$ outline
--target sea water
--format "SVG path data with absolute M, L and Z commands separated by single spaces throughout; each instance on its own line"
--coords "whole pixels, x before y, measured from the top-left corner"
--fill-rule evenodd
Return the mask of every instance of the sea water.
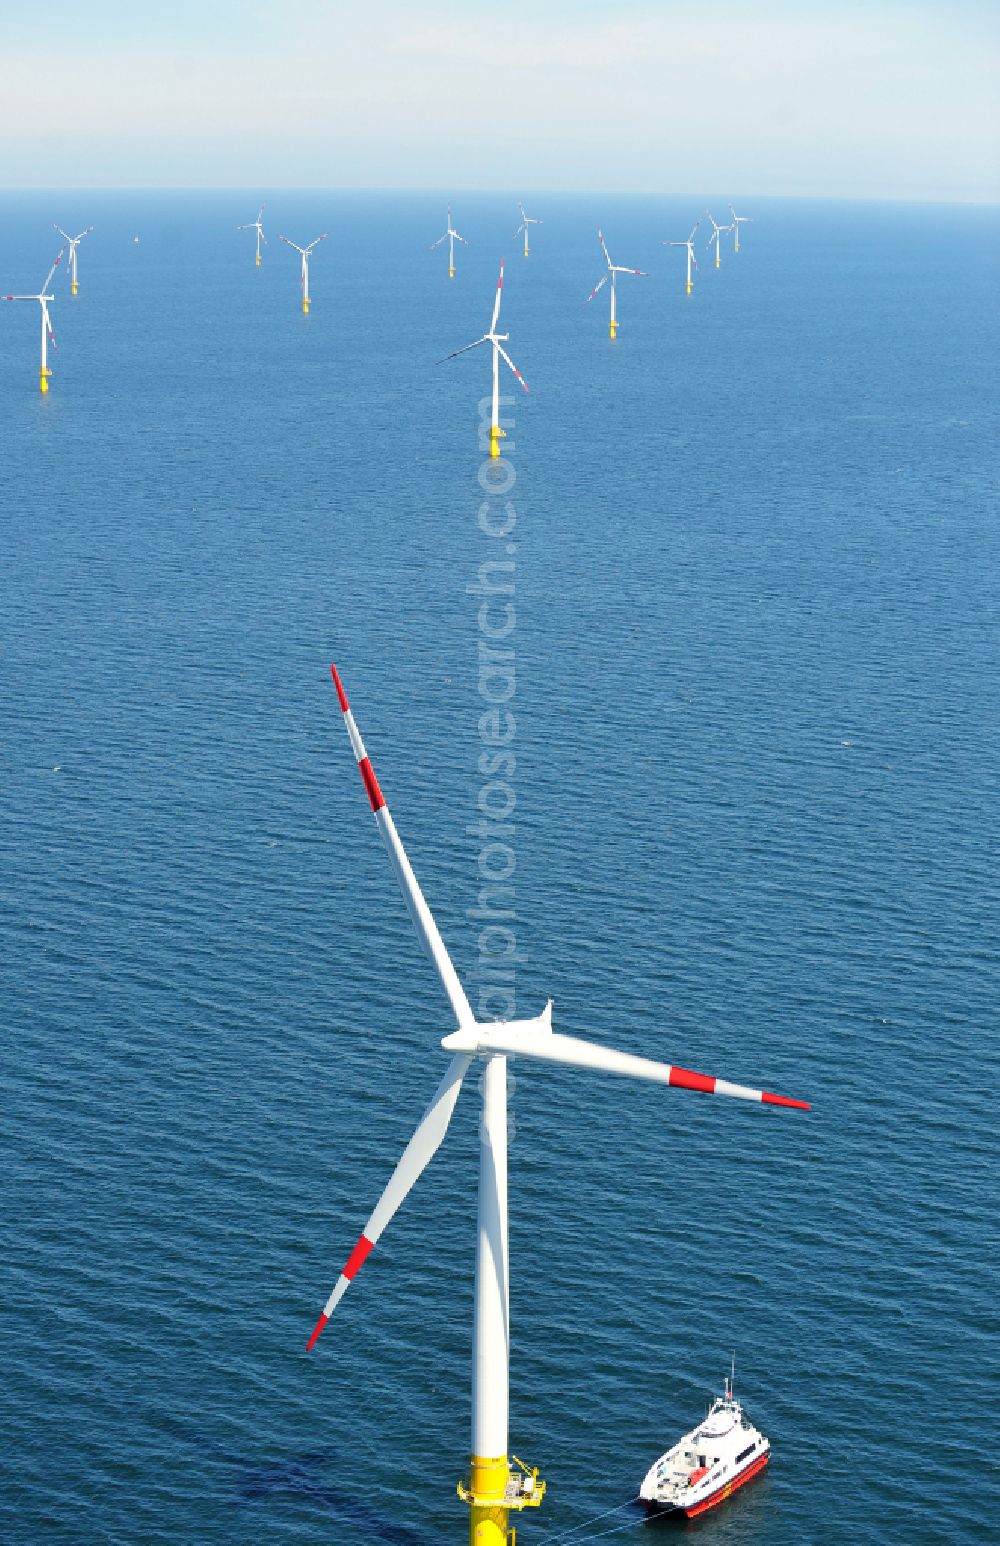
M 412 931 L 356 772 L 327 669 L 336 659 L 401 836 L 473 1002 L 499 971 L 482 953 L 482 693 L 482 565 L 503 603 L 515 763 L 503 767 L 513 863 L 508 975 L 522 1016 L 554 999 L 554 1029 L 813 1101 L 805 1115 L 521 1062 L 510 1065 L 511 1447 L 549 1479 L 544 1508 L 517 1525 L 532 1546 L 632 1497 L 650 1461 L 696 1421 L 736 1355 L 736 1391 L 774 1446 L 769 1472 L 697 1527 L 710 1542 L 866 1546 L 987 1540 L 998 1499 L 989 1476 L 996 1130 L 998 566 L 995 472 L 997 211 L 909 205 L 750 201 L 738 257 L 726 237 L 717 273 L 699 230 L 694 295 L 685 296 L 682 239 L 711 200 L 534 196 L 531 256 L 520 255 L 516 197 L 454 196 L 458 273 L 448 281 L 443 197 L 266 191 L 264 266 L 252 262 L 257 193 L 9 193 L 0 200 L 0 290 L 36 290 L 60 244 L 50 222 L 81 231 L 78 298 L 56 271 L 51 393 L 37 392 L 38 308 L 0 308 L 3 553 L 0 702 L 4 1290 L 0 1534 L 5 1543 L 449 1543 L 468 1530 L 454 1490 L 468 1455 L 479 1087 L 473 1069 L 446 1142 L 308 1357 L 308 1332 L 444 1068 L 449 1007 Z M 435 364 L 488 329 L 501 254 L 507 255 L 501 327 L 530 395 L 505 371 L 503 498 L 493 498 L 479 428 L 491 368 L 487 348 Z M 615 262 L 650 272 L 618 280 L 619 339 L 609 342 L 599 222 Z M 312 313 L 301 314 L 295 252 L 329 227 L 311 262 Z M 634 1539 L 668 1539 L 671 1526 L 634 1524 Z

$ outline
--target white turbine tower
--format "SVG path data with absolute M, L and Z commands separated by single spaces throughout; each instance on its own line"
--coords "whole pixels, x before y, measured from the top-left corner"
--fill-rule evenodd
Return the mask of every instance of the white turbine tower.
M 77 257 L 77 248 L 81 240 L 93 231 L 93 225 L 73 238 L 54 222 L 53 227 L 69 245 L 68 272 L 72 296 L 76 296 L 78 292 Z
M 501 260 L 500 271 L 490 330 L 479 339 L 445 357 L 436 363 L 443 363 L 486 342 L 492 343 L 492 402 L 490 440 L 490 456 L 499 457 L 499 440 L 505 437 L 505 431 L 501 428 L 499 418 L 499 358 L 503 358 L 526 393 L 530 390 L 513 362 L 501 345 L 509 339 L 509 334 L 499 334 L 496 330 L 500 310 L 504 271 L 504 260 Z
M 531 224 L 542 224 L 542 220 L 527 216 L 523 205 L 519 205 L 522 219 L 522 223 L 517 229 L 514 234 L 515 238 L 523 232 L 524 237 L 523 254 L 525 258 L 529 255 L 529 228 Z
M 310 303 L 308 283 L 309 275 L 308 265 L 310 256 L 314 248 L 330 234 L 325 232 L 304 248 L 300 247 L 285 236 L 279 234 L 279 239 L 301 254 L 301 273 L 300 280 L 302 291 L 302 312 L 308 314 Z
M 468 245 L 467 239 L 463 237 L 453 228 L 451 206 L 449 205 L 447 211 L 447 231 L 431 245 L 429 250 L 434 250 L 446 240 L 449 242 L 449 278 L 453 280 L 455 272 L 454 244 L 456 240 Z
M 241 232 L 252 228 L 256 234 L 256 266 L 260 267 L 262 262 L 261 251 L 261 245 L 267 245 L 263 230 L 262 217 L 266 204 L 261 204 L 256 221 L 240 225 L 236 229 Z
M 537 1018 L 519 1021 L 477 1022 L 398 835 L 356 725 L 336 667 L 332 678 L 370 805 L 418 935 L 438 975 L 457 1027 L 441 1041 L 453 1058 L 349 1257 L 307 1343 L 312 1348 L 359 1269 L 441 1144 L 455 1108 L 462 1083 L 475 1058 L 484 1060 L 475 1289 L 471 1474 L 458 1490 L 470 1507 L 470 1546 L 508 1546 L 508 1512 L 539 1504 L 546 1486 L 537 1473 L 508 1456 L 509 1358 L 507 1174 L 507 1056 L 647 1080 L 666 1086 L 807 1110 L 807 1104 L 552 1032 L 551 1000 Z
M 740 233 L 739 228 L 742 223 L 752 223 L 752 217 L 741 216 L 736 213 L 734 208 L 730 205 L 731 213 L 733 217 L 732 228 L 734 232 L 734 253 L 740 252 Z
M 686 294 L 691 295 L 693 286 L 692 275 L 692 264 L 696 269 L 698 265 L 694 250 L 694 237 L 701 223 L 697 221 L 687 239 L 682 241 L 666 241 L 661 244 L 673 247 L 685 247 L 687 251 L 687 271 Z
M 721 267 L 720 251 L 721 247 L 721 236 L 728 233 L 733 226 L 722 226 L 717 224 L 712 217 L 706 210 L 706 214 L 714 230 L 706 245 L 708 249 L 715 243 L 715 266 L 717 270 Z
M 57 267 L 63 256 L 65 249 L 61 249 L 42 286 L 40 294 L 28 295 L 7 295 L 2 298 L 6 301 L 36 301 L 40 303 L 41 311 L 41 350 L 39 388 L 42 393 L 47 393 L 49 389 L 48 382 L 51 372 L 47 363 L 47 346 L 50 338 L 54 349 L 57 347 L 48 312 L 48 302 L 54 300 L 54 295 L 45 293 Z
M 601 278 L 586 300 L 591 301 L 610 278 L 611 299 L 610 304 L 610 337 L 613 341 L 617 335 L 616 295 L 616 276 L 619 272 L 641 277 L 649 277 L 644 271 L 635 270 L 613 264 L 600 228 L 598 228 L 598 236 L 606 259 L 609 273 Z

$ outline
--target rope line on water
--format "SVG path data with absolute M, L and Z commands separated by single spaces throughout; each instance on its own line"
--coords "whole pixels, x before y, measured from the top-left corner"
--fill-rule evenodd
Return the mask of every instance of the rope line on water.
M 628 1521 L 623 1525 L 617 1525 L 608 1530 L 601 1531 L 596 1534 L 584 1536 L 578 1536 L 572 1541 L 572 1546 L 589 1546 L 589 1543 L 617 1535 L 646 1524 L 648 1522 L 645 1515 Z M 551 1546 L 559 1546 L 558 1540 Z M 546 1546 L 543 1541 L 539 1546 Z
M 636 1494 L 634 1497 L 603 1513 L 586 1520 L 559 1535 L 547 1535 L 536 1546 L 561 1546 L 571 1542 L 571 1546 L 584 1546 L 587 1541 L 597 1537 L 581 1537 L 573 1541 L 572 1537 L 578 1537 L 578 1533 L 634 1504 L 640 1500 L 640 1494 Z M 630 1521 L 626 1528 L 631 1528 L 634 1522 Z M 639 1523 L 645 1522 L 639 1519 Z

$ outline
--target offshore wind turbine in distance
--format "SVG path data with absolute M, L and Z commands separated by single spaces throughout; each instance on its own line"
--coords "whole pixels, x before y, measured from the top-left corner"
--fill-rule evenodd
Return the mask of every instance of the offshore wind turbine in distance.
M 256 266 L 262 266 L 261 245 L 267 245 L 263 230 L 262 217 L 266 204 L 261 204 L 256 221 L 244 224 L 237 227 L 238 232 L 253 229 L 256 233 Z
M 731 204 L 730 208 L 733 219 L 731 228 L 734 232 L 734 253 L 739 253 L 740 249 L 740 225 L 743 223 L 752 223 L 752 217 L 738 215 Z
M 499 441 L 506 436 L 499 423 L 499 358 L 502 357 L 526 393 L 530 390 L 510 357 L 502 347 L 503 342 L 509 341 L 509 334 L 498 334 L 496 330 L 500 311 L 504 273 L 504 260 L 501 260 L 500 270 L 493 313 L 489 331 L 479 339 L 445 357 L 436 363 L 442 363 L 487 342 L 492 343 L 492 388 L 490 446 L 490 455 L 493 459 L 499 456 Z
M 522 219 L 522 223 L 517 229 L 514 234 L 515 239 L 523 232 L 524 239 L 523 246 L 523 255 L 525 258 L 529 256 L 529 228 L 531 224 L 542 224 L 542 220 L 527 216 L 523 205 L 519 205 Z
M 687 270 L 686 293 L 690 296 L 693 288 L 692 273 L 692 264 L 696 269 L 698 265 L 694 250 L 694 237 L 701 223 L 700 219 L 692 229 L 688 239 L 681 241 L 666 241 L 661 244 L 673 247 L 685 247 L 687 251 Z
M 330 232 L 325 232 L 304 248 L 299 246 L 283 235 L 279 235 L 279 239 L 301 254 L 301 270 L 300 281 L 302 292 L 302 310 L 304 314 L 308 314 L 310 306 L 309 285 L 309 258 L 314 248 L 328 236 Z
M 429 250 L 434 250 L 445 241 L 449 241 L 449 266 L 448 275 L 449 279 L 453 279 L 455 275 L 455 267 L 454 244 L 456 240 L 464 244 L 468 245 L 467 239 L 461 236 L 453 227 L 451 206 L 449 205 L 447 211 L 447 228 L 444 234 L 432 243 Z
M 45 293 L 54 273 L 64 254 L 65 249 L 61 249 L 42 286 L 40 294 L 28 295 L 17 295 L 9 294 L 2 297 L 6 301 L 38 301 L 41 307 L 41 352 L 39 388 L 43 394 L 49 391 L 48 380 L 52 373 L 47 362 L 47 346 L 50 339 L 54 349 L 57 347 L 48 312 L 48 302 L 54 300 L 54 295 Z
M 588 304 L 610 278 L 610 319 L 609 332 L 611 340 L 615 340 L 618 326 L 616 307 L 616 273 L 625 273 L 638 277 L 649 277 L 645 272 L 613 264 L 600 228 L 598 228 L 598 236 L 607 264 L 609 272 L 600 279 L 586 300 Z
M 331 671 L 344 721 L 371 808 L 418 935 L 442 985 L 457 1027 L 440 1042 L 453 1057 L 352 1252 L 308 1339 L 311 1350 L 363 1263 L 444 1140 L 464 1080 L 475 1060 L 483 1060 L 472 1383 L 471 1468 L 458 1493 L 470 1507 L 469 1546 L 509 1546 L 508 1514 L 540 1504 L 546 1486 L 537 1473 L 509 1454 L 509 1310 L 507 1123 L 507 1056 L 650 1081 L 665 1086 L 808 1111 L 808 1104 L 553 1032 L 551 1000 L 533 1020 L 478 1022 L 405 853 L 353 716 L 336 666 Z
M 80 233 L 76 237 L 72 237 L 54 222 L 52 227 L 62 236 L 69 246 L 69 257 L 67 263 L 68 276 L 70 281 L 71 294 L 75 297 L 78 293 L 77 252 L 77 248 L 81 240 L 93 231 L 93 225 Z
M 706 215 L 714 230 L 706 245 L 709 249 L 715 243 L 715 266 L 717 270 L 721 268 L 721 236 L 728 233 L 732 228 L 731 226 L 722 226 L 717 224 L 712 216 L 706 210 Z

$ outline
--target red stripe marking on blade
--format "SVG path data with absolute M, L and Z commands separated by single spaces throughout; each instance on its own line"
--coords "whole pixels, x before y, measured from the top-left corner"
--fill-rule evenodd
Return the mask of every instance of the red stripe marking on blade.
M 331 673 L 342 711 L 346 714 L 349 709 L 349 705 L 346 693 L 343 687 L 336 665 L 331 664 Z
M 366 756 L 358 765 L 370 802 L 372 810 L 376 812 L 386 804 L 378 784 L 370 759 Z
M 321 1313 L 309 1340 L 307 1344 L 307 1351 L 311 1350 L 315 1344 L 327 1323 L 329 1318 L 325 1313 Z
M 362 1233 L 343 1271 L 343 1276 L 351 1281 L 367 1258 L 375 1244 Z
M 811 1105 L 805 1102 L 764 1091 L 762 1095 L 762 1103 L 803 1110 L 812 1110 Z
M 672 1066 L 669 1081 L 670 1085 L 707 1093 L 715 1093 L 716 1078 Z

